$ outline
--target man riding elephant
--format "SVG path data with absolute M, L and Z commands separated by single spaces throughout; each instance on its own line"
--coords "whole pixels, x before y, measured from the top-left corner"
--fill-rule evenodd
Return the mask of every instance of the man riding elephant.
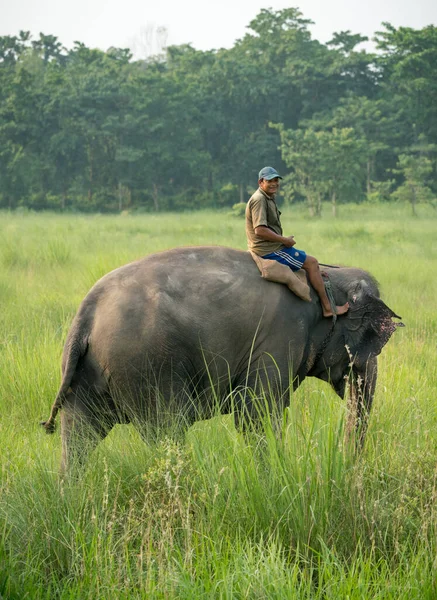
M 259 187 L 249 200 L 246 209 L 246 233 L 249 250 L 266 259 L 275 260 L 289 267 L 292 271 L 305 270 L 310 282 L 320 298 L 324 317 L 332 317 L 334 313 L 327 295 L 317 259 L 294 247 L 296 243 L 294 236 L 284 237 L 282 229 L 279 211 L 275 201 L 275 196 L 279 189 L 281 176 L 273 167 L 263 167 L 259 173 L 258 181 Z M 335 315 L 344 315 L 348 310 L 350 305 L 346 303 L 335 307 Z

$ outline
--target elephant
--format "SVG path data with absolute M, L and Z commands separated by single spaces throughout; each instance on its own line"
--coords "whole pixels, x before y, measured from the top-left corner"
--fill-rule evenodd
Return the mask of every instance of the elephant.
M 80 305 L 66 339 L 62 361 L 62 380 L 48 420 L 42 423 L 48 433 L 54 432 L 57 412 L 61 408 L 62 472 L 67 472 L 73 464 L 83 465 L 90 451 L 119 423 L 132 423 L 142 432 L 165 415 L 181 414 L 185 425 L 213 416 L 218 401 L 220 411 L 234 414 L 237 425 L 257 417 L 257 399 L 268 388 L 269 410 L 286 408 L 290 400 L 290 390 L 296 389 L 309 375 L 330 383 L 339 397 L 344 398 L 349 380 L 357 402 L 355 419 L 359 440 L 363 441 L 377 378 L 377 357 L 399 324 L 391 319 L 402 319 L 381 301 L 376 280 L 363 269 L 344 267 L 325 267 L 337 305 L 349 302 L 349 311 L 335 320 L 323 316 L 319 298 L 312 288 L 310 303 L 298 298 L 285 285 L 263 280 L 249 252 L 221 246 L 198 246 L 177 248 L 156 253 L 111 271 L 95 284 Z

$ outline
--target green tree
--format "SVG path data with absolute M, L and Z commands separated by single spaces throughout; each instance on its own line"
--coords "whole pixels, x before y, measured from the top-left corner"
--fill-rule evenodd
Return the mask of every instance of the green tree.
M 393 169 L 397 170 L 398 195 L 413 190 L 405 156 L 420 160 L 415 169 L 423 173 L 423 186 L 437 192 L 436 177 L 424 177 L 429 166 L 423 157 L 435 164 L 431 153 L 416 150 L 424 131 L 430 144 L 437 144 L 437 44 L 436 27 L 430 26 L 418 31 L 384 24 L 385 30 L 377 33 L 378 55 L 360 49 L 366 37 L 346 31 L 337 32 L 326 46 L 311 37 L 309 22 L 296 7 L 277 11 L 264 9 L 249 23 L 247 34 L 231 48 L 201 52 L 188 45 L 170 47 L 157 57 L 134 61 L 128 49 L 111 48 L 105 53 L 78 43 L 68 52 L 55 36 L 42 34 L 33 40 L 29 32 L 0 37 L 0 205 L 12 208 L 22 205 L 37 208 L 75 208 L 83 210 L 121 210 L 132 206 L 155 210 L 203 206 L 232 205 L 245 200 L 249 187 L 253 188 L 261 164 L 273 164 L 279 169 L 291 168 L 287 197 L 305 197 L 314 214 L 320 213 L 322 200 L 330 199 L 334 211 L 340 202 L 357 201 L 367 192 L 368 198 L 389 194 Z M 282 129 L 269 127 L 270 122 L 281 124 Z
M 286 201 L 291 201 L 297 195 L 304 197 L 311 216 L 321 216 L 322 208 L 322 199 L 327 190 L 326 174 L 320 161 L 320 157 L 322 152 L 320 135 L 312 129 L 284 129 L 283 124 L 272 126 L 280 132 L 282 157 L 285 163 L 293 171 L 284 178 L 283 191 Z
M 381 76 L 379 71 L 374 68 L 375 54 L 367 52 L 363 49 L 358 50 L 357 47 L 364 42 L 368 41 L 368 38 L 359 34 L 353 34 L 349 30 L 334 33 L 332 39 L 327 43 L 327 47 L 331 49 L 328 68 L 330 72 L 336 76 L 337 90 L 336 100 L 341 97 L 354 96 L 369 98 L 373 98 L 377 96 Z M 331 104 L 329 108 L 332 108 L 337 102 Z
M 344 202 L 355 196 L 360 186 L 363 175 L 362 160 L 362 140 L 355 135 L 355 130 L 348 128 L 317 131 L 311 128 L 294 130 L 286 130 L 280 125 L 275 127 L 280 131 L 282 157 L 287 166 L 292 169 L 292 173 L 285 180 L 284 191 L 286 198 L 290 199 L 296 194 L 305 197 L 311 216 L 320 216 L 322 209 L 322 200 L 327 198 L 331 201 L 334 217 L 337 213 L 337 206 L 339 202 Z
M 338 212 L 337 204 L 358 200 L 364 176 L 363 164 L 365 155 L 363 151 L 366 146 L 366 141 L 357 135 L 353 128 L 333 128 L 332 131 L 319 132 L 320 152 L 320 160 L 324 170 L 327 187 L 327 192 L 331 202 L 333 215 L 336 216 Z
M 399 155 L 397 168 L 394 172 L 402 175 L 404 179 L 403 183 L 393 192 L 392 196 L 398 200 L 410 202 L 412 209 L 412 213 L 415 217 L 417 213 L 416 207 L 419 202 L 427 202 L 434 205 L 435 195 L 428 185 L 427 185 L 435 168 L 435 159 L 428 157 L 432 156 L 436 149 L 436 145 L 428 144 L 425 137 L 421 136 L 418 146 L 412 147 L 410 151 Z
M 372 182 L 376 176 L 385 178 L 385 169 L 375 169 L 379 164 L 379 155 L 388 150 L 395 135 L 396 121 L 390 111 L 391 106 L 383 99 L 372 100 L 365 97 L 350 94 L 346 97 L 341 99 L 338 105 L 332 110 L 331 114 L 320 118 L 315 118 L 309 123 L 319 127 L 347 129 L 354 129 L 356 139 L 360 137 L 360 147 L 361 153 L 360 164 L 365 163 L 366 173 L 365 178 L 367 195 L 372 192 Z
M 19 36 L 0 36 L 0 207 L 15 208 L 18 204 L 19 200 L 25 192 L 25 187 L 20 176 L 21 166 L 24 157 L 23 146 L 19 138 L 19 130 L 20 126 L 17 120 L 12 99 L 16 88 L 16 65 L 22 54 L 27 50 L 30 33 L 21 31 Z
M 384 96 L 398 114 L 397 123 L 398 131 L 397 138 L 402 137 L 396 144 L 398 149 L 417 144 L 420 135 L 425 134 L 431 143 L 437 143 L 437 27 L 430 25 L 420 30 L 416 30 L 406 27 L 401 27 L 397 29 L 388 23 L 384 23 L 385 30 L 376 33 L 375 39 L 379 52 L 376 68 L 382 72 L 382 81 L 381 85 Z

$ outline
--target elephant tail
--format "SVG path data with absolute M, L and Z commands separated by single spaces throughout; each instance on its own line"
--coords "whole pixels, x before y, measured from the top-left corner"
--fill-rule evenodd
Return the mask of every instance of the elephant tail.
M 52 434 L 55 430 L 56 425 L 55 420 L 58 412 L 62 407 L 66 398 L 67 394 L 70 389 L 71 382 L 80 358 L 85 355 L 88 347 L 88 336 L 81 337 L 73 330 L 67 341 L 66 349 L 65 353 L 66 357 L 61 385 L 52 406 L 50 415 L 48 420 L 40 422 L 40 425 L 43 426 L 48 434 Z

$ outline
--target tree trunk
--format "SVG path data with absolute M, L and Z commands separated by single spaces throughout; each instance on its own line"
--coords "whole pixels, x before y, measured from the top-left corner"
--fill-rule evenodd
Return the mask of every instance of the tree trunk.
M 319 191 L 316 195 L 316 205 L 315 216 L 320 217 L 322 213 L 322 206 L 321 195 Z
M 332 211 L 333 217 L 336 217 L 337 215 L 337 208 L 336 197 L 336 193 L 335 190 L 332 194 L 331 203 L 332 201 Z
M 244 197 L 244 188 L 242 183 L 239 184 L 240 199 L 240 203 L 244 203 L 245 202 Z
M 315 215 L 315 209 L 313 201 L 311 196 L 309 195 L 307 195 L 307 202 L 310 216 L 312 219 Z
M 123 194 L 122 185 L 120 181 L 118 184 L 118 209 L 120 213 L 122 212 L 123 204 Z
M 89 182 L 88 199 L 90 203 L 91 203 L 93 195 L 93 157 L 92 148 L 90 145 L 89 152 Z
M 308 178 L 304 187 L 303 193 L 307 199 L 307 201 L 310 217 L 313 218 L 317 215 L 316 205 L 314 201 L 313 191 L 310 178 Z
M 372 162 L 370 158 L 368 158 L 367 163 L 367 194 L 370 194 L 371 192 L 371 176 L 372 166 Z
M 417 216 L 416 208 L 417 198 L 416 191 L 416 187 L 413 185 L 411 188 L 412 193 L 411 198 L 412 212 L 413 216 Z
M 152 198 L 153 196 L 154 207 L 156 212 L 159 212 L 159 192 L 158 187 L 155 182 L 154 184 L 153 182 L 152 189 Z

